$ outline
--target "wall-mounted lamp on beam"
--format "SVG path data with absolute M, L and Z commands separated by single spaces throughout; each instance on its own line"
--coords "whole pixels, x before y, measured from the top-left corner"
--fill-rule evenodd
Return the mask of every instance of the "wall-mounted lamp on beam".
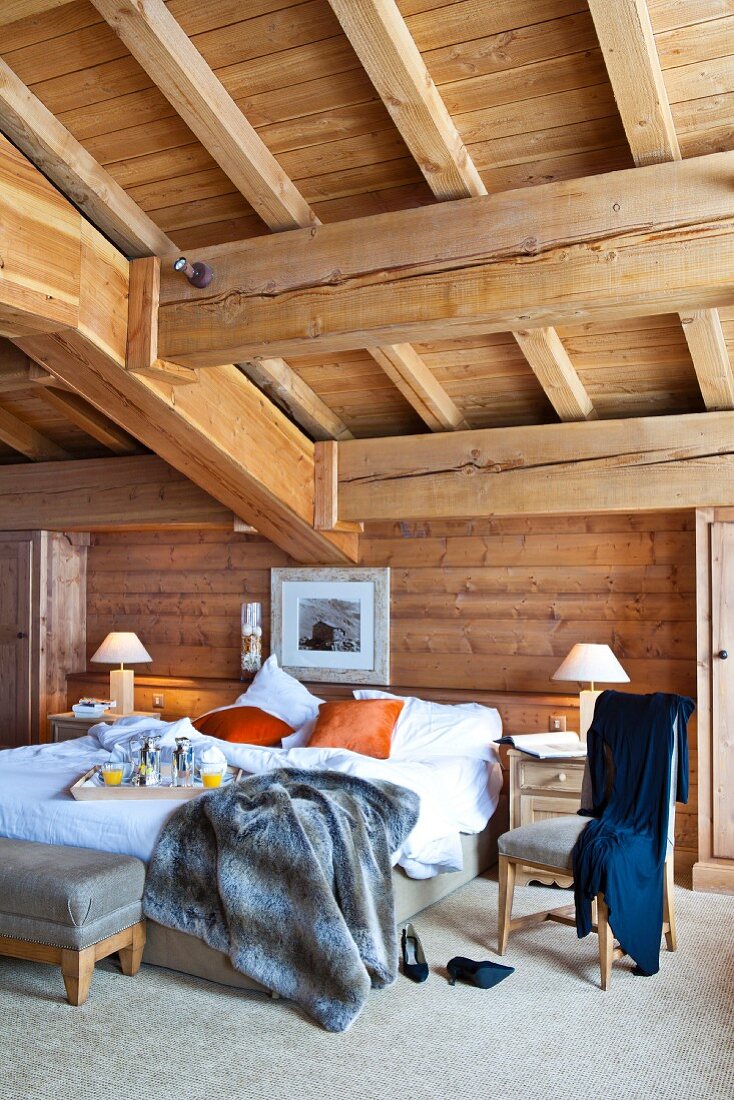
M 208 265 L 202 262 L 196 262 L 192 265 L 185 257 L 181 257 L 175 261 L 173 266 L 175 271 L 183 273 L 192 286 L 201 289 L 205 288 L 211 283 L 214 274 L 212 268 Z

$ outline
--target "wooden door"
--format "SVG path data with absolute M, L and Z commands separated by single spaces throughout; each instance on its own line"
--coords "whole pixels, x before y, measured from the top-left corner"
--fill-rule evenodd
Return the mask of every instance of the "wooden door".
M 712 854 L 715 858 L 734 859 L 734 523 L 718 522 L 711 525 L 712 681 L 712 725 L 715 732 L 712 749 L 712 813 L 713 819 Z
M 32 544 L 30 540 L 0 542 L 0 744 L 14 746 L 29 743 L 31 739 L 31 582 Z

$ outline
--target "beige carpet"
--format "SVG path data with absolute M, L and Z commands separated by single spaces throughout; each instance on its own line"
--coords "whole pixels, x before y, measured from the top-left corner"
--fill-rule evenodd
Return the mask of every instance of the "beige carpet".
M 634 978 L 626 961 L 616 963 L 610 992 L 599 991 L 595 936 L 579 943 L 571 929 L 551 924 L 513 937 L 507 959 L 517 972 L 492 991 L 448 986 L 441 967 L 453 954 L 493 957 L 497 896 L 496 882 L 480 878 L 415 920 L 433 970 L 426 985 L 416 986 L 400 976 L 393 988 L 373 995 L 364 1014 L 347 1034 L 330 1036 L 285 1003 L 223 989 L 166 971 L 145 967 L 134 980 L 118 974 L 111 963 L 99 964 L 88 1004 L 77 1010 L 64 1003 L 61 976 L 52 968 L 0 958 L 0 1096 L 5 1100 L 98 1100 L 187 1100 L 260 1098 L 298 1100 L 434 1100 L 573 1100 L 577 1098 L 731 1100 L 734 1096 L 734 899 L 676 889 L 680 945 L 676 955 L 662 954 L 662 971 L 654 978 Z M 516 913 L 559 903 L 559 893 L 530 887 L 518 890 Z

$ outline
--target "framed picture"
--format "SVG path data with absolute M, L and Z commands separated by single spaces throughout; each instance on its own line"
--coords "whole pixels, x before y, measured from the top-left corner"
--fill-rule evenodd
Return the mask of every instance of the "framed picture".
M 272 623 L 271 647 L 283 669 L 300 679 L 383 684 L 390 683 L 389 630 L 389 568 L 278 568 L 271 570 Z

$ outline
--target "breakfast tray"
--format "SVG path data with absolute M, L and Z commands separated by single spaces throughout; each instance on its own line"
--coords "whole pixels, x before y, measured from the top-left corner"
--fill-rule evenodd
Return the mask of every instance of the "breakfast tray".
M 208 788 L 199 785 L 187 788 L 166 786 L 142 787 L 124 783 L 118 786 L 107 786 L 96 783 L 95 778 L 100 766 L 95 766 L 83 774 L 70 788 L 70 792 L 74 799 L 81 801 L 138 800 L 162 799 L 169 800 L 189 800 L 215 788 Z M 239 781 L 243 773 L 241 769 L 228 766 L 226 774 L 232 777 L 228 780 L 225 776 L 224 784 Z M 170 779 L 170 768 L 163 765 L 161 769 L 162 779 Z

